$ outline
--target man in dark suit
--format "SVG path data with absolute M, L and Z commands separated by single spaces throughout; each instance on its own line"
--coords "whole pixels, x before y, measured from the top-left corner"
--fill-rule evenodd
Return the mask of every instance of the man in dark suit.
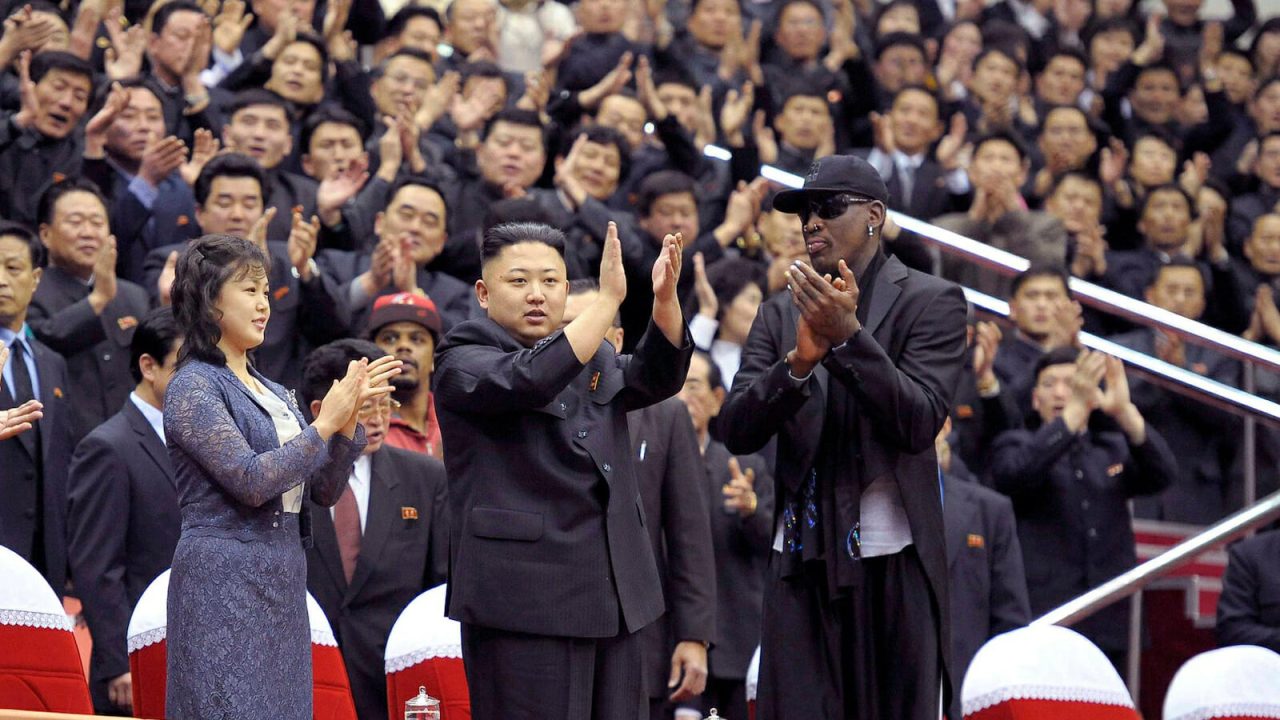
M 76 397 L 73 426 L 73 442 L 77 442 L 121 408 L 134 386 L 129 363 L 129 347 L 134 328 L 150 306 L 146 291 L 137 285 L 116 277 L 116 245 L 110 230 L 107 205 L 96 184 L 76 178 L 53 185 L 39 203 L 40 237 L 48 252 L 48 262 L 31 302 L 28 320 L 37 338 L 66 358 L 71 393 Z
M 314 259 L 319 221 L 286 208 L 265 210 L 263 191 L 266 186 L 264 171 L 253 159 L 235 152 L 218 156 L 205 165 L 196 182 L 197 219 L 204 234 L 224 233 L 250 239 L 270 258 L 271 320 L 263 343 L 255 352 L 255 367 L 266 376 L 294 389 L 300 383 L 302 362 L 310 348 L 344 337 L 348 327 L 348 314 L 336 282 L 320 271 Z M 168 304 L 177 255 L 185 248 L 186 242 L 160 247 L 148 254 L 145 271 L 147 287 L 157 293 L 160 304 Z M 288 242 L 268 242 L 267 227 L 281 212 L 291 212 Z
M 1231 546 L 1228 551 L 1229 559 L 1217 608 L 1217 633 L 1220 646 L 1245 644 L 1258 645 L 1280 653 L 1280 573 L 1280 530 L 1272 530 L 1241 541 Z
M 954 456 L 947 439 L 950 429 L 949 420 L 935 442 L 945 491 L 944 511 L 951 599 L 949 610 L 953 629 L 951 651 L 956 684 L 961 687 L 969 665 L 981 646 L 992 637 L 1028 624 L 1031 617 L 1021 550 L 1016 531 L 1012 504 L 1008 498 L 980 484 L 958 456 Z M 962 717 L 958 692 L 949 709 L 949 717 L 958 720 Z
M 1131 401 L 1123 364 L 1118 359 L 1065 346 L 1046 353 L 1035 366 L 1032 402 L 1038 423 L 999 435 L 993 451 L 993 476 L 996 489 L 1012 498 L 1019 538 L 1026 560 L 1028 594 L 1033 614 L 1041 615 L 1136 566 L 1136 551 L 1128 502 L 1134 496 L 1154 493 L 1166 488 L 1178 471 L 1166 441 Z M 1128 602 L 1114 604 L 1079 622 L 1073 627 L 1099 646 L 1120 671 L 1125 667 L 1129 619 Z
M 0 382 L 0 408 L 21 408 L 30 400 L 40 401 L 43 416 L 32 424 L 32 428 L 0 442 L 0 498 L 0 544 L 12 550 L 39 570 L 60 597 L 67 579 L 66 522 L 67 494 L 67 459 L 71 452 L 71 412 L 66 365 L 62 357 L 35 339 L 26 322 L 30 302 L 41 278 L 44 250 L 35 235 L 20 225 L 0 222 L 0 304 L 0 343 L 8 348 L 9 357 Z
M 715 643 L 708 653 L 709 674 L 701 705 L 704 712 L 716 707 L 725 717 L 748 717 L 745 682 L 749 665 L 760 640 L 763 592 L 772 537 L 774 486 L 766 461 L 759 455 L 733 456 L 721 442 L 711 437 L 710 426 L 722 406 L 726 392 L 718 367 L 707 353 L 695 352 L 679 398 L 687 405 L 706 468 L 707 487 L 713 498 L 709 511 L 714 552 L 717 597 Z
M 544 225 L 514 222 L 488 229 L 482 249 L 483 273 L 475 292 L 489 317 L 456 325 L 437 353 L 437 399 L 450 481 L 451 557 L 448 614 L 462 623 L 462 643 L 474 717 L 480 720 L 549 718 L 636 720 L 648 717 L 639 631 L 663 613 L 663 600 L 636 477 L 626 413 L 661 401 L 679 389 L 692 347 L 675 293 L 680 271 L 680 239 L 669 236 L 653 271 L 653 320 L 634 355 L 618 356 L 605 339 L 627 290 L 617 227 L 610 223 L 601 265 L 600 298 L 559 331 L 567 288 L 563 233 Z
M 779 192 L 773 207 L 800 215 L 812 267 L 798 260 L 787 273 L 791 291 L 764 302 L 752 328 L 730 398 L 720 414 L 730 452 L 756 452 L 776 435 L 780 517 L 766 598 L 760 674 L 759 717 L 937 718 L 940 685 L 949 699 L 946 555 L 934 440 L 945 419 L 965 360 L 965 305 L 959 287 L 912 270 L 882 253 L 880 233 L 887 214 L 888 189 L 872 165 L 853 156 L 831 156 L 814 163 L 801 190 Z
M 170 566 L 181 527 L 178 497 L 163 431 L 163 398 L 176 363 L 182 335 L 169 309 L 151 311 L 133 332 L 129 363 L 136 386 L 119 411 L 77 445 L 69 471 L 68 547 L 71 572 L 93 640 L 90 670 L 90 690 L 98 714 L 128 714 L 132 707 L 131 678 L 127 653 L 126 632 L 133 608 L 151 581 Z
M 702 693 L 707 676 L 707 648 L 714 638 L 716 610 L 715 566 L 708 509 L 710 501 L 705 485 L 697 481 L 703 473 L 702 459 L 687 409 L 677 397 L 629 413 L 627 418 L 650 542 L 658 568 L 667 608 L 667 614 L 641 631 L 651 720 L 670 717 L 676 703 L 687 702 Z M 562 325 L 572 321 L 589 305 L 600 300 L 595 280 L 572 280 Z M 624 333 L 618 317 L 606 337 L 618 353 L 622 352 Z
M 359 718 L 363 720 L 382 720 L 388 713 L 383 661 L 388 634 L 401 611 L 420 593 L 445 581 L 448 567 L 448 529 L 445 473 L 443 465 L 432 457 L 384 445 L 393 401 L 388 397 L 360 409 L 368 444 L 354 466 L 347 490 L 332 509 L 315 506 L 311 510 L 314 544 L 308 551 L 308 587 L 329 619 L 343 653 Z M 318 415 L 322 400 L 332 383 L 345 375 L 349 363 L 364 357 L 374 360 L 387 354 L 364 340 L 344 339 L 319 347 L 308 356 L 303 373 L 302 395 L 313 416 Z

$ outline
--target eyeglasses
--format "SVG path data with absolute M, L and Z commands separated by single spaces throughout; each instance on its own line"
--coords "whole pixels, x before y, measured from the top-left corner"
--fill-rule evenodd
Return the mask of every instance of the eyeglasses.
M 366 403 L 359 408 L 357 412 L 357 420 L 362 421 L 370 419 L 376 416 L 387 415 L 400 408 L 401 403 L 393 399 L 384 399 L 379 401 L 371 403 Z
M 838 218 L 846 212 L 851 205 L 875 202 L 875 199 L 845 194 L 838 194 L 809 200 L 807 206 L 801 209 L 800 215 L 803 222 L 807 223 L 812 215 L 816 215 L 819 219 L 828 220 Z

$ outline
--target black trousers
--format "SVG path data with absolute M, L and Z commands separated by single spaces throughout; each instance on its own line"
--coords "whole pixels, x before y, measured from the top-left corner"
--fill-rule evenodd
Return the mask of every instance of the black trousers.
M 642 647 L 637 634 L 626 634 L 604 639 L 557 637 L 524 634 L 463 623 L 461 630 L 464 665 L 470 693 L 472 720 L 648 720 L 649 712 L 642 669 Z
M 782 579 L 776 554 L 771 566 L 772 581 L 766 586 L 757 720 L 790 720 L 797 717 L 830 720 L 938 720 L 941 671 L 938 611 L 914 545 L 897 554 L 864 560 L 865 583 L 848 597 L 830 601 L 822 564 L 809 563 L 802 574 Z

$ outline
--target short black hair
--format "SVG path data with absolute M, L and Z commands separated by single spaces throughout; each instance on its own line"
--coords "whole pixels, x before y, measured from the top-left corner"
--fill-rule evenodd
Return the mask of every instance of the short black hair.
M 1061 283 L 1068 298 L 1074 297 L 1070 286 L 1070 277 L 1064 268 L 1054 265 L 1034 265 L 1015 276 L 1010 287 L 1010 298 L 1015 297 L 1024 284 L 1033 279 L 1050 277 L 1058 279 Z
M 670 84 L 680 85 L 687 88 L 696 93 L 699 91 L 699 87 L 687 69 L 681 65 L 670 63 L 661 64 L 654 70 L 653 79 L 655 88 Z
M 1046 107 L 1040 117 L 1040 124 L 1037 133 L 1038 137 L 1044 134 L 1046 121 L 1051 113 L 1062 111 L 1073 112 L 1081 116 L 1084 120 L 1086 126 L 1086 130 L 1094 137 L 1095 141 L 1100 141 L 1100 134 L 1105 132 L 1096 126 L 1092 118 L 1082 109 L 1078 105 L 1064 104 L 1057 104 Z
M 1140 33 L 1138 28 L 1130 18 L 1122 16 L 1091 20 L 1085 27 L 1081 33 L 1081 38 L 1086 48 L 1090 47 L 1094 39 L 1099 35 L 1117 32 L 1124 32 L 1129 35 L 1136 45 L 1138 41 Z
M 496 113 L 485 123 L 481 139 L 486 140 L 496 125 L 501 122 L 519 126 L 538 128 L 539 132 L 545 134 L 545 128 L 539 115 L 534 111 L 515 108 L 507 108 Z
M 971 67 L 975 70 L 983 60 L 992 55 L 999 55 L 1010 61 L 1015 65 L 1016 71 L 1019 75 L 1023 71 L 1024 67 L 1022 62 L 1012 48 L 1006 45 L 992 45 L 986 46 L 975 56 Z
M 151 356 L 162 368 L 166 358 L 183 335 L 170 307 L 160 307 L 147 312 L 135 329 L 130 344 L 130 374 L 136 384 L 141 382 L 143 378 L 139 362 L 144 354 Z
M 423 187 L 436 193 L 441 199 L 442 203 L 445 207 L 446 217 L 441 220 L 447 220 L 448 202 L 442 189 L 434 182 L 422 176 L 416 175 L 409 175 L 401 178 L 391 185 L 387 192 L 383 210 L 390 208 L 398 194 L 406 187 Z
M 919 35 L 902 32 L 887 33 L 877 44 L 875 52 L 875 60 L 880 60 L 883 54 L 889 49 L 896 46 L 911 46 L 920 52 L 921 56 L 927 59 L 928 55 L 924 41 Z
M 472 61 L 463 65 L 460 70 L 460 79 L 464 85 L 467 80 L 476 77 L 502 79 L 505 87 L 506 79 L 504 73 L 496 63 L 488 61 Z
M 517 222 L 500 224 L 487 229 L 484 233 L 481 249 L 482 264 L 486 264 L 499 255 L 508 246 L 529 242 L 545 244 L 553 248 L 563 257 L 566 244 L 566 238 L 563 232 L 549 225 L 538 223 Z
M 162 33 L 172 15 L 179 12 L 194 12 L 207 17 L 202 7 L 192 0 L 170 0 L 157 9 L 151 20 L 151 34 L 158 35 Z
M 1013 146 L 1022 162 L 1026 162 L 1029 158 L 1029 152 L 1024 141 L 1017 133 L 1007 129 L 997 129 L 979 136 L 973 143 L 973 154 L 976 156 L 982 146 L 991 142 L 1000 141 L 1005 142 Z
M 361 140 L 362 145 L 367 140 L 368 132 L 362 120 L 343 108 L 335 105 L 322 105 L 310 114 L 304 123 L 300 133 L 300 145 L 303 154 L 309 154 L 311 150 L 311 141 L 315 133 L 321 125 L 330 123 L 351 126 L 356 130 Z
M 406 5 L 394 14 L 387 23 L 386 30 L 386 37 L 394 37 L 402 34 L 411 20 L 421 17 L 433 21 L 443 33 L 444 23 L 439 14 L 434 8 L 412 5 Z
M 1067 364 L 1075 365 L 1079 357 L 1080 350 L 1072 345 L 1059 347 L 1044 353 L 1037 359 L 1032 377 L 1033 387 L 1037 383 L 1042 372 L 1048 367 Z
M 777 112 L 781 114 L 793 99 L 802 97 L 819 99 L 827 106 L 829 113 L 828 88 L 818 82 L 807 79 L 794 78 L 777 89 Z
M 488 206 L 483 221 L 483 229 L 507 223 L 536 223 L 550 225 L 555 221 L 548 212 L 534 199 L 527 197 L 505 198 L 492 203 Z
M 104 209 L 109 212 L 110 206 L 96 183 L 91 181 L 86 178 L 77 176 L 68 178 L 53 184 L 45 191 L 39 200 L 37 210 L 37 221 L 42 224 L 48 224 L 52 222 L 56 204 L 64 195 L 74 192 L 82 192 L 90 194 L 97 198 L 103 205 Z
M 137 74 L 110 82 L 101 83 L 95 92 L 93 100 L 90 104 L 87 115 L 91 117 L 104 106 L 113 88 L 117 85 L 126 90 L 135 89 L 144 89 L 152 93 L 163 106 L 164 98 L 162 91 L 156 81 L 150 77 L 142 74 Z
M 51 71 L 58 70 L 82 76 L 89 80 L 92 86 L 94 70 L 88 62 L 75 55 L 68 52 L 51 50 L 38 53 L 31 58 L 29 70 L 30 79 L 34 83 L 38 83 Z
M 687 174 L 677 170 L 660 170 L 645 177 L 638 187 L 636 203 L 638 217 L 643 218 L 649 216 L 656 201 L 662 196 L 687 193 L 694 197 L 696 203 L 698 195 L 698 188 L 696 180 Z
M 1089 60 L 1083 51 L 1077 48 L 1068 46 L 1058 46 L 1045 60 L 1043 65 L 1040 69 L 1041 73 L 1046 68 L 1053 59 L 1060 57 L 1065 57 L 1077 61 L 1083 66 L 1086 71 L 1090 68 L 1090 64 Z
M 39 240 L 38 235 L 25 225 L 14 222 L 0 220 L 0 237 L 14 237 L 24 242 L 28 247 L 32 269 L 44 267 L 46 256 L 44 244 Z
M 799 4 L 804 4 L 816 9 L 825 22 L 826 16 L 826 9 L 816 0 L 783 0 L 777 7 L 776 11 L 773 17 L 775 29 L 781 25 L 781 19 L 784 12 L 790 7 Z
M 1153 287 L 1158 283 L 1162 273 L 1167 269 L 1192 269 L 1200 275 L 1203 290 L 1206 296 L 1211 286 L 1210 281 L 1202 265 L 1184 254 L 1178 253 L 1159 263 L 1146 285 L 1148 289 Z
M 371 79 L 377 79 L 384 76 L 388 66 L 393 59 L 404 57 L 420 61 L 431 67 L 433 80 L 435 77 L 435 68 L 431 57 L 426 53 L 415 48 L 401 48 L 386 57 L 373 68 L 370 72 Z
M 933 91 L 927 87 L 919 84 L 909 84 L 902 87 L 893 94 L 893 102 L 906 93 L 911 92 L 921 93 L 929 97 L 934 103 L 940 117 L 942 116 L 943 102 L 941 98 Z M 893 105 L 891 101 L 890 107 Z
M 257 181 L 265 203 L 267 189 L 265 172 L 259 163 L 252 157 L 239 153 L 227 153 L 213 158 L 202 169 L 193 188 L 193 193 L 198 207 L 203 207 L 211 192 L 213 181 L 220 177 L 243 177 L 253 179 Z
M 1251 72 L 1257 73 L 1256 63 L 1253 58 L 1249 53 L 1234 46 L 1226 46 L 1221 51 L 1219 57 L 1229 55 L 1245 61 L 1249 65 Z
M 1267 89 L 1276 84 L 1280 84 L 1280 75 L 1272 75 L 1272 76 L 1262 79 L 1259 83 L 1253 94 L 1252 99 L 1256 100 L 1262 96 Z
M 1166 73 L 1172 75 L 1178 90 L 1180 96 L 1184 94 L 1186 89 L 1183 84 L 1176 68 L 1170 62 L 1163 60 L 1159 60 L 1137 68 L 1132 81 L 1129 87 L 1131 90 L 1136 87 L 1139 80 L 1142 76 L 1152 73 Z
M 704 360 L 708 367 L 707 385 L 713 391 L 717 389 L 725 389 L 722 372 L 715 361 L 709 353 L 703 350 L 695 349 L 692 354 Z
M 1062 173 L 1055 178 L 1052 185 L 1046 197 L 1052 196 L 1058 189 L 1062 185 L 1068 180 L 1074 180 L 1087 183 L 1099 189 L 1105 199 L 1105 192 L 1100 181 L 1097 176 L 1080 169 L 1073 169 Z
M 225 109 L 225 117 L 228 123 L 232 121 L 235 115 L 245 109 L 255 106 L 264 105 L 281 109 L 284 113 L 287 121 L 291 126 L 295 119 L 293 111 L 290 105 L 285 99 L 273 92 L 262 88 L 250 88 L 236 94 Z
M 766 269 L 757 262 L 741 258 L 724 258 L 707 266 L 707 278 L 717 298 L 719 306 L 719 319 L 723 318 L 724 313 L 728 310 L 734 299 L 748 287 L 753 284 L 760 288 L 762 295 L 766 295 L 768 286 Z
M 350 362 L 367 358 L 370 362 L 388 354 L 374 343 L 364 339 L 344 338 L 323 345 L 313 350 L 306 356 L 302 372 L 301 393 L 305 406 L 309 409 L 313 401 L 322 401 L 333 383 L 345 377 Z
M 1141 199 L 1138 210 L 1138 218 L 1142 218 L 1145 214 L 1147 208 L 1154 198 L 1157 193 L 1164 193 L 1175 192 L 1183 198 L 1186 202 L 1190 216 L 1194 220 L 1197 216 L 1197 211 L 1196 204 L 1193 199 L 1180 185 L 1175 182 L 1169 182 L 1150 188 Z
M 270 259 L 256 244 L 242 238 L 224 234 L 209 234 L 190 242 L 178 258 L 171 294 L 173 312 L 179 326 L 184 329 L 186 339 L 180 352 L 179 365 L 193 358 L 214 365 L 224 365 L 227 359 L 217 343 L 221 340 L 220 318 L 216 303 L 222 287 L 229 281 L 260 273 L 270 275 Z

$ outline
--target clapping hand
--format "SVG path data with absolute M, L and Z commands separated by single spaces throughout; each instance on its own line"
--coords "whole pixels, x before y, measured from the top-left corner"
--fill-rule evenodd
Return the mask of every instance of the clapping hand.
M 676 291 L 681 269 L 683 246 L 683 233 L 677 233 L 673 235 L 668 234 L 664 237 L 660 254 L 653 266 L 651 274 L 653 283 L 653 291 L 656 303 L 676 303 Z
M 840 277 L 833 282 L 830 276 L 820 276 L 809 264 L 798 260 L 793 263 L 786 275 L 793 300 L 801 312 L 806 324 L 815 336 L 831 348 L 842 344 L 862 328 L 856 316 L 858 305 L 859 290 L 852 272 L 843 258 L 839 263 Z
M 393 356 L 388 355 L 371 362 L 366 358 L 350 362 L 346 375 L 340 380 L 334 381 L 324 398 L 318 415 L 313 425 L 326 442 L 336 432 L 349 439 L 354 437 L 360 408 L 367 402 L 389 395 L 393 390 L 389 380 L 401 372 L 402 362 Z
M 33 428 L 33 423 L 42 418 L 42 404 L 36 400 L 28 400 L 19 407 L 0 411 L 0 441 L 9 439 Z M 4 367 L 8 361 L 9 355 L 9 349 L 5 346 L 0 346 L 0 368 Z
M 742 470 L 737 458 L 731 457 L 728 462 L 728 466 L 730 473 L 730 481 L 722 487 L 725 511 L 734 512 L 745 518 L 754 514 L 758 504 L 758 499 L 754 491 L 755 474 L 752 468 Z

